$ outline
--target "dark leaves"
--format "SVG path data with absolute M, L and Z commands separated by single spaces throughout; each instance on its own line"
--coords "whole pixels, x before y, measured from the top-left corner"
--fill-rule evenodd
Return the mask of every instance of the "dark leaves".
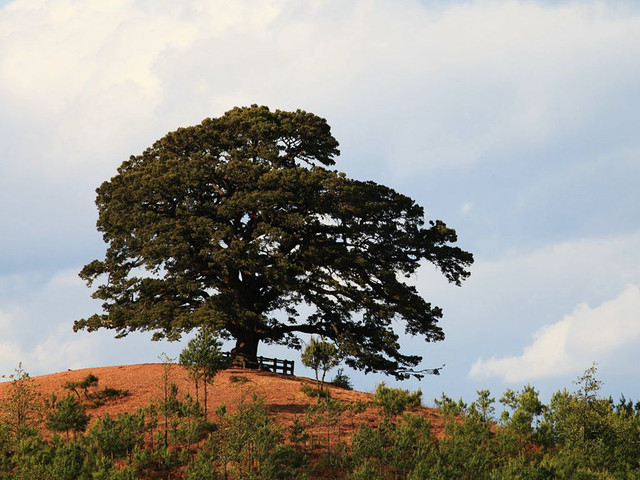
M 424 227 L 424 210 L 411 199 L 383 185 L 349 179 L 343 174 L 326 169 L 340 152 L 325 120 L 304 111 L 285 112 L 254 106 L 230 110 L 224 116 L 167 134 L 146 151 L 124 162 L 115 177 L 99 186 L 96 202 L 99 210 L 98 226 L 108 246 L 104 260 L 90 262 L 79 275 L 90 285 L 101 280 L 93 296 L 103 300 L 104 313 L 76 322 L 75 329 L 113 328 L 120 337 L 133 330 L 150 330 L 158 337 L 179 338 L 181 333 L 206 324 L 221 335 L 256 337 L 263 341 L 299 346 L 295 333 L 316 333 L 334 341 L 346 352 L 349 364 L 358 368 L 393 373 L 418 364 L 421 357 L 402 355 L 392 323 L 403 322 L 407 333 L 435 342 L 445 337 L 437 323 L 443 314 L 400 279 L 414 273 L 425 259 L 437 266 L 448 280 L 459 285 L 467 276 L 473 255 L 451 245 L 457 240 L 455 231 L 438 220 Z

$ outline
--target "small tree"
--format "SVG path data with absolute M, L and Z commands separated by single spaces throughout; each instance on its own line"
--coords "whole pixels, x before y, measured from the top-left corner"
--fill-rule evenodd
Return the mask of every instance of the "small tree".
M 22 367 L 20 362 L 14 373 L 8 376 L 11 380 L 11 386 L 8 394 L 2 403 L 2 409 L 5 413 L 5 418 L 13 434 L 20 439 L 31 432 L 31 428 L 38 424 L 41 420 L 42 405 L 39 393 L 33 381 L 28 374 Z
M 63 387 L 74 392 L 80 400 L 80 394 L 78 389 L 82 389 L 84 395 L 86 399 L 89 399 L 89 388 L 97 386 L 99 381 L 98 377 L 90 373 L 83 379 L 79 381 L 68 381 L 64 383 Z
M 315 373 L 316 384 L 319 394 L 324 387 L 326 373 L 338 365 L 340 361 L 338 349 L 332 344 L 326 342 L 324 338 L 318 340 L 312 336 L 309 342 L 306 346 L 301 355 L 301 360 L 304 365 L 313 369 Z M 317 398 L 320 399 L 320 394 Z
M 334 386 L 345 389 L 349 390 L 353 390 L 353 385 L 349 377 L 344 373 L 344 369 L 339 368 L 335 377 L 329 382 Z
M 477 414 L 482 422 L 488 422 L 493 420 L 493 415 L 495 412 L 495 408 L 493 405 L 495 402 L 495 398 L 490 396 L 490 390 L 477 390 L 476 392 L 478 396 L 476 400 L 471 404 L 471 412 Z
M 64 398 L 59 401 L 54 393 L 45 403 L 46 407 L 51 410 L 47 415 L 46 427 L 55 432 L 65 432 L 67 442 L 69 439 L 69 432 L 73 431 L 75 435 L 78 432 L 84 432 L 89 422 L 90 416 L 86 414 L 83 406 L 76 398 L 69 394 Z
M 499 400 L 499 402 L 506 406 L 509 410 L 504 410 L 501 414 L 501 418 L 502 422 L 520 434 L 529 435 L 535 430 L 536 425 L 534 424 L 544 412 L 545 406 L 539 399 L 538 392 L 530 385 L 526 385 L 519 393 L 508 388 Z
M 275 466 L 270 462 L 273 452 L 282 441 L 282 432 L 274 426 L 263 397 L 258 397 L 254 392 L 250 401 L 243 399 L 238 405 L 235 413 L 231 415 L 224 415 L 221 419 L 221 424 L 218 430 L 211 435 L 208 441 L 200 451 L 210 451 L 217 452 L 218 460 L 222 467 L 224 478 L 258 479 L 263 478 L 291 478 L 271 475 L 267 470 Z M 294 456 L 289 454 L 290 459 Z
M 552 396 L 546 420 L 552 427 L 556 435 L 557 441 L 567 447 L 574 448 L 586 453 L 588 449 L 598 444 L 605 433 L 611 431 L 611 413 L 613 409 L 612 403 L 607 399 L 599 398 L 598 393 L 602 385 L 601 381 L 596 378 L 597 367 L 595 363 L 573 382 L 579 387 L 576 393 L 570 393 L 566 390 L 556 393 Z M 594 454 L 590 450 L 589 455 Z
M 221 343 L 215 335 L 209 330 L 203 327 L 195 337 L 188 342 L 187 346 L 182 351 L 179 358 L 179 363 L 187 368 L 190 376 L 194 380 L 196 387 L 196 399 L 199 400 L 198 395 L 198 381 L 202 379 L 204 391 L 204 416 L 207 417 L 207 385 L 212 384 L 215 376 L 220 369 L 224 368 L 226 362 L 220 349 Z
M 114 418 L 108 413 L 98 419 L 96 423 L 91 428 L 87 436 L 88 442 L 91 447 L 96 449 L 104 456 L 112 460 L 120 460 L 131 456 L 136 448 L 143 445 L 145 431 L 147 426 L 145 420 L 145 415 L 141 410 L 134 414 L 130 413 L 120 413 Z
M 457 402 L 442 392 L 441 397 L 434 399 L 435 406 L 439 409 L 444 416 L 449 418 L 454 417 L 467 415 L 469 409 L 467 404 L 466 404 L 461 397 Z
M 170 357 L 164 352 L 159 356 L 163 366 L 162 381 L 162 389 L 163 395 L 160 409 L 163 416 L 164 430 L 163 435 L 164 447 L 167 448 L 168 444 L 169 418 L 170 414 L 175 408 L 177 393 L 177 386 L 173 383 L 171 383 L 171 372 L 175 359 Z

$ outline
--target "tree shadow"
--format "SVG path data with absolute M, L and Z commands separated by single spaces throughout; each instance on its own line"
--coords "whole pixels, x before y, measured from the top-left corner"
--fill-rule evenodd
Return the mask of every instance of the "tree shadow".
M 307 405 L 302 405 L 296 404 L 290 403 L 292 404 L 267 404 L 267 409 L 268 407 L 269 412 L 274 413 L 301 414 L 306 412 L 308 407 Z

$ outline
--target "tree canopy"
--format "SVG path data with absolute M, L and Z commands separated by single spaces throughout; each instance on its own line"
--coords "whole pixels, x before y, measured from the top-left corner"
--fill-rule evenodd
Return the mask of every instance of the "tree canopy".
M 79 274 L 91 286 L 97 284 L 92 297 L 103 300 L 103 312 L 75 322 L 74 329 L 113 329 L 119 338 L 133 331 L 154 331 L 154 339 L 179 339 L 182 334 L 200 326 L 237 341 L 233 354 L 255 359 L 259 341 L 301 348 L 299 334 L 317 334 L 336 343 L 347 364 L 355 368 L 404 376 L 422 360 L 420 356 L 403 354 L 393 324 L 397 321 L 408 334 L 421 336 L 427 341 L 443 340 L 440 308 L 429 303 L 402 279 L 411 276 L 425 259 L 435 265 L 448 280 L 458 285 L 468 277 L 473 255 L 455 246 L 456 232 L 440 220 L 425 222 L 423 208 L 410 198 L 376 182 L 351 179 L 331 168 L 340 152 L 326 120 L 305 111 L 286 112 L 257 105 L 233 109 L 218 118 L 206 118 L 201 124 L 168 133 L 144 152 L 122 163 L 117 174 L 97 188 L 98 226 L 107 245 L 105 258 L 88 263 Z

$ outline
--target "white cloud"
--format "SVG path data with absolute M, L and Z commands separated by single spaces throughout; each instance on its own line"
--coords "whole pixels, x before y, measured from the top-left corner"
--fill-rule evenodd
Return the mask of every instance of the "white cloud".
M 99 311 L 99 302 L 90 298 L 90 291 L 77 275 L 78 268 L 56 272 L 48 276 L 37 274 L 24 274 L 20 276 L 0 276 L 0 302 L 3 308 L 0 312 L 0 327 L 3 331 L 3 336 L 0 340 L 0 374 L 10 374 L 20 362 L 30 374 L 37 375 L 85 367 L 133 363 L 154 362 L 163 350 L 173 357 L 177 356 L 181 347 L 180 343 L 151 342 L 149 334 L 133 334 L 125 339 L 115 339 L 112 331 L 90 333 L 84 332 L 73 333 L 73 321 Z
M 46 349 L 58 343 L 63 349 L 51 359 L 61 369 L 72 365 L 74 354 L 108 364 L 108 358 L 145 358 L 148 340 L 106 342 L 111 331 L 86 344 L 70 331 L 73 320 L 97 310 L 73 269 L 104 253 L 95 230 L 94 188 L 131 154 L 138 153 L 169 130 L 215 116 L 236 105 L 263 103 L 276 108 L 304 108 L 328 118 L 345 157 L 339 165 L 351 175 L 395 183 L 404 192 L 403 179 L 421 185 L 434 168 L 453 168 L 459 192 L 442 182 L 442 192 L 424 188 L 420 193 L 448 203 L 475 231 L 477 261 L 469 283 L 452 295 L 428 284 L 424 295 L 445 308 L 446 349 L 466 335 L 464 369 L 478 356 L 477 349 L 506 355 L 490 344 L 497 331 L 535 330 L 548 323 L 536 345 L 558 355 L 546 361 L 556 363 L 574 347 L 561 334 L 571 323 L 553 323 L 583 301 L 595 306 L 615 297 L 626 284 L 640 284 L 639 235 L 566 242 L 538 249 L 552 228 L 545 213 L 556 206 L 537 207 L 565 185 L 581 185 L 574 175 L 557 175 L 569 157 L 582 158 L 573 148 L 597 137 L 613 144 L 637 164 L 637 135 L 620 110 L 637 111 L 637 79 L 640 74 L 640 16 L 634 11 L 623 12 L 610 1 L 558 2 L 510 1 L 434 2 L 365 0 L 300 2 L 295 0 L 225 1 L 116 0 L 107 2 L 15 0 L 0 10 L 0 215 L 3 227 L 0 263 L 1 326 L 10 321 L 0 352 L 0 366 L 13 368 L 16 360 L 32 361 L 46 372 Z M 552 239 L 625 233 L 630 229 L 611 230 L 618 207 L 610 203 L 606 193 L 625 189 L 607 185 L 596 219 Z M 523 225 L 507 219 L 502 203 L 520 208 L 515 215 L 530 221 L 533 212 L 543 219 L 524 233 L 534 239 L 522 250 L 504 255 L 504 246 Z M 56 279 L 7 277 L 8 271 L 51 271 L 71 268 Z M 613 148 L 588 153 L 620 165 Z M 554 181 L 532 185 L 533 170 L 545 171 Z M 480 179 L 471 167 L 483 162 L 490 173 Z M 560 140 L 564 148 L 538 154 L 541 149 Z M 462 243 L 473 240 L 457 225 Z M 504 187 L 509 184 L 520 193 L 512 198 Z M 484 330 L 488 335 L 468 349 Z M 487 208 L 487 196 L 499 199 Z M 489 260 L 487 251 L 501 253 Z
M 471 278 L 460 288 L 452 286 L 429 267 L 420 272 L 417 278 L 417 289 L 430 301 L 443 308 L 444 316 L 440 323 L 446 334 L 446 341 L 425 347 L 421 341 L 415 340 L 410 345 L 427 358 L 426 365 L 445 364 L 449 385 L 437 387 L 446 391 L 467 390 L 464 395 L 473 396 L 476 389 L 489 388 L 496 392 L 505 387 L 504 382 L 516 382 L 508 386 L 516 388 L 524 375 L 529 379 L 538 378 L 534 385 L 545 390 L 547 395 L 569 383 L 574 374 L 580 373 L 595 360 L 599 363 L 608 385 L 614 375 L 631 379 L 637 377 L 635 365 L 640 344 L 639 339 L 616 349 L 616 355 L 604 354 L 596 356 L 576 354 L 574 336 L 578 335 L 578 320 L 562 321 L 580 310 L 577 306 L 585 304 L 600 312 L 597 307 L 617 298 L 630 285 L 640 285 L 640 231 L 626 235 L 568 241 L 530 249 L 522 248 L 489 256 L 484 252 L 474 251 L 477 260 L 471 268 Z M 624 390 L 626 395 L 638 393 L 622 386 L 614 395 Z M 558 372 L 556 377 L 545 376 L 548 371 Z M 556 365 L 572 367 L 570 371 L 564 370 Z M 506 228 L 501 234 L 510 235 Z M 458 381 L 468 377 L 468 382 Z
M 533 324 L 539 326 L 552 323 L 580 303 L 598 304 L 616 296 L 627 284 L 640 284 L 640 231 L 624 235 L 577 239 L 544 245 L 536 248 L 501 251 L 491 256 L 476 253 L 475 261 L 471 268 L 471 276 L 461 289 L 451 287 L 442 276 L 435 273 L 429 265 L 423 269 L 416 278 L 418 290 L 428 298 L 433 298 L 447 310 L 455 310 L 458 316 L 464 316 L 468 324 L 459 325 L 466 329 L 478 324 L 494 328 L 500 320 L 518 328 Z M 500 233 L 510 235 L 506 226 Z
M 63 271 L 54 273 L 50 278 L 43 278 L 39 275 L 0 276 L 0 299 L 5 309 L 0 312 L 0 326 L 4 333 L 0 346 L 0 373 L 8 375 L 20 362 L 28 372 L 36 373 L 51 372 L 75 367 L 78 362 L 92 362 L 96 357 L 96 339 L 73 334 L 71 329 L 73 319 L 90 301 L 87 294 L 83 301 L 75 294 L 85 289 L 75 271 Z
M 33 347 L 27 347 L 17 339 L 5 338 L 0 344 L 0 374 L 8 375 L 21 363 L 26 371 L 37 374 L 58 372 L 70 368 L 74 369 L 94 364 L 96 359 L 95 353 L 98 345 L 97 338 L 89 338 L 85 336 L 70 336 L 69 329 L 61 324 L 56 331 L 42 340 Z M 39 340 L 41 335 L 32 332 Z
M 14 321 L 13 315 L 4 311 L 0 311 L 0 328 L 4 333 L 4 339 L 0 343 L 0 366 L 7 366 L 5 365 L 17 366 L 20 361 L 22 355 L 18 344 L 14 341 L 7 341 L 7 333 L 11 332 Z M 5 375 L 10 372 L 0 370 L 0 375 Z
M 13 370 L 21 362 L 23 358 L 22 353 L 16 344 L 5 342 L 0 342 L 0 365 L 4 367 L 0 374 L 5 376 L 10 374 Z
M 513 148 L 531 148 L 575 129 L 630 88 L 628 81 L 640 72 L 640 19 L 596 2 L 572 3 L 553 7 L 532 2 L 470 2 L 434 10 L 409 1 L 391 3 L 370 1 L 306 3 L 278 0 L 255 2 L 204 2 L 185 4 L 124 0 L 102 3 L 89 2 L 17 0 L 0 12 L 0 98 L 26 122 L 26 130 L 40 130 L 28 143 L 37 151 L 20 161 L 32 166 L 32 171 L 64 176 L 64 166 L 94 170 L 96 159 L 110 152 L 136 153 L 165 131 L 219 113 L 237 104 L 270 103 L 277 107 L 320 109 L 353 137 L 353 149 L 367 149 L 394 161 L 396 171 L 409 172 L 454 164 L 468 164 Z
M 4 33 L 0 51 L 0 95 L 13 112 L 18 112 L 26 124 L 22 129 L 28 131 L 35 129 L 32 141 L 24 137 L 22 147 L 31 153 L 21 160 L 21 168 L 28 168 L 31 172 L 61 178 L 69 177 L 73 168 L 83 168 L 85 175 L 95 169 L 97 160 L 132 143 L 133 139 L 155 125 L 155 109 L 163 95 L 162 83 L 152 70 L 164 50 L 170 46 L 174 48 L 189 44 L 195 37 L 194 27 L 169 5 L 146 12 L 144 4 L 126 1 L 100 3 L 63 1 L 51 3 L 24 0 L 14 2 L 0 14 L 0 31 Z
M 488 295 L 495 300 L 495 305 L 502 305 L 514 298 L 523 298 L 522 290 L 526 291 L 527 304 L 520 307 L 536 309 L 538 305 L 548 304 L 557 299 L 573 300 L 572 306 L 582 302 L 587 299 L 593 299 L 598 303 L 617 294 L 625 285 L 640 282 L 640 231 L 628 234 L 609 237 L 576 239 L 547 245 L 530 250 L 517 250 L 503 253 L 495 258 L 479 258 L 473 268 L 472 281 L 480 296 Z
M 630 284 L 621 294 L 614 299 L 606 301 L 596 307 L 590 307 L 585 303 L 579 305 L 568 315 L 558 322 L 539 329 L 533 336 L 533 342 L 523 350 L 522 355 L 499 358 L 479 359 L 471 367 L 470 376 L 476 378 L 498 376 L 507 382 L 528 381 L 534 379 L 561 375 L 577 372 L 593 361 L 599 361 L 614 355 L 621 346 L 637 343 L 640 336 L 640 286 Z
M 99 346 L 99 342 L 97 337 L 91 337 L 84 335 L 74 335 L 70 334 L 68 326 L 62 325 L 54 332 L 35 347 L 27 356 L 30 367 L 39 372 L 54 372 L 66 370 L 70 368 L 75 369 L 94 364 L 96 360 L 96 351 Z

